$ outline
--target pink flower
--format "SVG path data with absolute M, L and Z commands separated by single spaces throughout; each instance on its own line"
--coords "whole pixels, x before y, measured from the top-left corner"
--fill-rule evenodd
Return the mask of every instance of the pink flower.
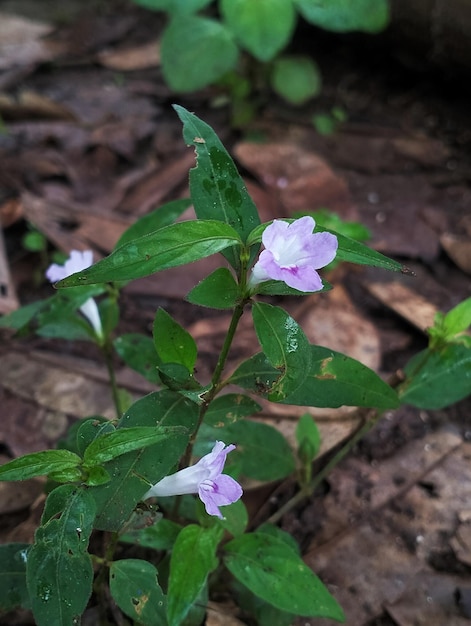
M 332 234 L 326 232 L 314 233 L 315 221 L 311 216 L 305 216 L 291 223 L 280 220 L 274 220 L 265 230 L 262 237 L 262 242 L 265 247 L 253 268 L 249 283 L 251 287 L 268 280 L 276 280 L 285 282 L 289 286 L 302 292 L 312 292 L 321 290 L 323 286 L 322 280 L 316 270 L 323 267 L 332 261 L 335 257 L 338 245 L 337 238 Z
M 50 282 L 54 283 L 89 267 L 93 264 L 93 252 L 89 250 L 82 251 L 72 250 L 69 257 L 63 265 L 54 264 L 50 265 L 46 272 L 46 276 Z M 80 310 L 90 323 L 98 337 L 103 338 L 103 331 L 100 317 L 97 305 L 93 298 L 89 298 L 85 303 L 80 306 Z
M 143 500 L 156 496 L 171 496 L 197 493 L 203 503 L 208 514 L 223 518 L 219 508 L 237 501 L 243 493 L 240 485 L 231 477 L 222 473 L 226 459 L 228 453 L 235 449 L 234 445 L 225 446 L 224 442 L 217 441 L 211 452 L 204 456 L 194 465 L 183 469 L 161 480 L 145 493 Z

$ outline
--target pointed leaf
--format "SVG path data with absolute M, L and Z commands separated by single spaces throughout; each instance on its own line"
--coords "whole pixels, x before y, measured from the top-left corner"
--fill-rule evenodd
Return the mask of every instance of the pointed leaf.
M 322 583 L 289 545 L 280 539 L 265 533 L 256 532 L 233 539 L 225 547 L 226 554 L 224 561 L 231 573 L 255 594 L 279 609 L 303 616 L 324 617 L 344 621 L 343 611 Z
M 12 481 L 25 480 L 36 476 L 45 475 L 50 473 L 73 468 L 79 466 L 81 462 L 81 458 L 74 453 L 67 450 L 49 450 L 29 454 L 6 463 L 0 467 L 0 480 L 7 481 Z
M 169 626 L 179 626 L 205 586 L 208 575 L 217 567 L 218 561 L 216 557 L 216 551 L 223 534 L 223 530 L 217 526 L 206 528 L 194 525 L 188 525 L 179 533 L 171 555 L 167 602 L 167 616 Z
M 148 626 L 166 626 L 166 603 L 164 594 L 158 582 L 158 572 L 154 565 L 146 561 L 138 559 L 122 559 L 112 563 L 110 570 L 110 589 L 112 597 L 123 612 L 138 623 Z
M 185 298 L 190 302 L 197 305 L 219 309 L 226 309 L 234 307 L 240 294 L 239 287 L 232 274 L 227 268 L 218 268 L 194 287 Z
M 195 147 L 197 159 L 197 166 L 190 170 L 190 188 L 196 214 L 199 219 L 210 220 L 220 220 L 233 227 L 244 241 L 252 230 L 260 223 L 258 212 L 234 163 L 221 142 L 211 127 L 182 107 L 174 106 L 176 111 L 184 125 L 183 132 L 186 143 Z M 239 258 L 236 251 L 227 249 L 225 256 L 233 267 L 237 268 L 239 264 Z
M 349 0 L 294 0 L 295 5 L 303 17 L 309 22 L 324 29 L 336 32 L 363 31 L 371 33 L 376 33 L 382 30 L 387 26 L 389 17 L 389 6 L 387 0 L 357 0 L 353 3 Z
M 410 404 L 419 408 L 436 410 L 443 408 L 461 400 L 471 394 L 471 348 L 460 344 L 449 344 L 439 351 L 425 350 L 414 356 L 405 367 L 406 380 L 400 390 L 400 399 L 403 404 Z
M 193 372 L 197 356 L 197 346 L 192 336 L 162 308 L 159 308 L 155 317 L 153 327 L 153 333 L 155 349 L 163 363 L 176 363 L 186 367 L 189 373 Z
M 163 33 L 160 50 L 161 52 L 162 70 L 165 80 L 173 91 L 185 93 L 200 89 L 218 80 L 224 74 L 235 67 L 238 57 L 238 50 L 230 32 L 224 25 L 215 20 L 193 15 L 175 15 Z
M 58 282 L 56 287 L 67 287 L 117 281 L 125 281 L 143 277 L 159 271 L 189 263 L 216 253 L 241 242 L 235 230 L 227 224 L 211 220 L 197 220 L 172 224 L 127 243 L 114 251 L 107 257 L 82 272 L 78 272 Z
M 27 581 L 34 617 L 38 626 L 49 626 L 53 624 L 68 625 L 72 626 L 85 609 L 92 591 L 93 571 L 90 555 L 86 552 L 95 514 L 95 502 L 87 490 L 69 485 L 63 485 L 52 492 L 48 497 L 54 502 L 49 505 L 48 514 L 43 514 L 43 520 L 35 535 L 35 542 L 28 553 L 27 564 Z M 57 516 L 51 517 L 50 511 L 55 511 Z
M 354 406 L 364 406 L 384 409 L 398 407 L 397 393 L 372 370 L 358 361 L 345 355 L 320 346 L 310 346 L 311 354 L 311 363 L 304 381 L 293 393 L 281 400 L 282 403 L 303 406 L 327 407 L 336 408 L 343 405 Z
M 158 384 L 160 380 L 158 372 L 158 366 L 162 363 L 156 352 L 153 340 L 149 337 L 138 333 L 128 333 L 120 336 L 115 339 L 113 343 L 116 351 L 126 364 L 154 384 Z
M 280 371 L 281 376 L 269 393 L 268 398 L 273 401 L 281 401 L 298 388 L 306 377 L 309 370 L 311 359 L 311 353 L 309 343 L 303 331 L 296 321 L 282 309 L 268 304 L 258 302 L 253 305 L 252 311 L 255 329 L 261 346 L 271 365 Z
M 232 0 L 221 0 L 220 9 L 225 21 L 241 45 L 260 61 L 270 61 L 290 40 L 295 24 L 295 11 L 292 3 L 285 0 Z

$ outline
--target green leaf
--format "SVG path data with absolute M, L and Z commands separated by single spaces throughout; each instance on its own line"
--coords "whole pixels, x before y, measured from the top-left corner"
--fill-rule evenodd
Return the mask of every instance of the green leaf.
M 292 35 L 295 24 L 295 11 L 292 3 L 285 0 L 234 0 L 222 0 L 220 7 L 223 17 L 228 27 L 234 34 L 239 44 L 260 61 L 269 61 L 282 49 L 287 45 Z
M 249 397 L 242 394 L 235 394 L 234 393 L 219 396 L 210 404 L 204 418 L 204 423 L 210 426 L 217 427 L 222 427 L 233 423 L 244 417 L 252 415 L 260 411 L 261 409 L 260 405 Z
M 104 468 L 112 477 L 111 482 L 89 489 L 97 503 L 98 511 L 96 525 L 99 530 L 119 531 L 130 517 L 134 508 L 151 485 L 163 478 L 178 462 L 186 447 L 189 438 L 187 434 L 176 433 L 149 447 L 129 452 L 105 464 Z M 198 416 L 198 406 L 181 395 L 168 390 L 164 390 L 147 395 L 136 402 L 124 413 L 119 423 L 117 431 L 124 428 L 143 427 L 157 427 L 184 426 L 190 433 L 194 430 Z
M 161 229 L 127 243 L 114 251 L 107 257 L 89 268 L 62 280 L 55 286 L 64 287 L 130 280 L 143 277 L 159 271 L 193 262 L 221 251 L 226 248 L 241 243 L 236 231 L 227 224 L 212 220 L 194 220 L 169 225 Z
M 186 428 L 177 426 L 169 427 L 137 426 L 128 428 L 119 428 L 114 432 L 105 434 L 95 439 L 86 449 L 84 453 L 84 465 L 89 467 L 110 461 L 124 454 L 162 442 L 176 435 L 189 434 Z
M 300 387 L 281 401 L 281 403 L 302 406 L 309 406 L 337 408 L 343 405 L 372 407 L 381 409 L 394 408 L 398 406 L 398 398 L 396 392 L 372 370 L 358 361 L 347 356 L 324 347 L 311 345 L 311 363 L 306 377 Z
M 279 371 L 270 364 L 264 353 L 257 353 L 242 363 L 234 372 L 229 379 L 231 383 L 256 392 L 261 395 L 267 395 L 277 382 L 281 375 Z
M 406 379 L 405 383 L 401 386 L 399 394 L 401 403 L 410 404 L 419 408 L 436 410 L 441 409 L 461 400 L 471 394 L 471 348 L 460 344 L 449 344 L 439 351 L 427 349 L 415 355 L 404 368 Z
M 198 90 L 215 82 L 227 72 L 235 67 L 238 59 L 238 49 L 229 30 L 218 21 L 194 15 L 188 16 L 180 15 L 174 17 L 164 32 L 161 42 L 161 60 L 164 79 L 173 91 L 184 93 Z
M 324 617 L 344 622 L 343 611 L 322 583 L 295 552 L 283 540 L 265 533 L 256 532 L 239 537 L 226 544 L 224 562 L 233 575 L 256 595 L 281 610 L 303 616 Z
M 6 612 L 17 607 L 21 606 L 25 608 L 29 608 L 29 596 L 26 583 L 26 565 L 30 544 L 24 543 L 9 543 L 0 546 L 0 613 Z
M 95 504 L 89 492 L 82 488 L 65 485 L 56 489 L 49 495 L 41 523 L 35 534 L 35 542 L 28 553 L 27 564 L 27 583 L 33 612 L 37 626 L 50 626 L 55 623 L 62 626 L 73 625 L 85 609 L 92 591 L 93 573 L 91 559 L 87 551 L 90 534 L 92 530 L 95 513 Z
M 320 449 L 321 439 L 319 429 L 310 414 L 306 413 L 301 416 L 297 424 L 295 433 L 298 449 L 298 456 L 304 465 L 310 463 L 315 459 Z
M 256 333 L 261 346 L 271 365 L 280 372 L 280 377 L 268 393 L 268 397 L 271 401 L 280 402 L 298 388 L 306 377 L 309 370 L 311 359 L 311 353 L 309 343 L 303 331 L 296 321 L 282 309 L 268 304 L 258 302 L 253 305 L 252 313 Z
M 155 349 L 163 363 L 177 363 L 183 365 L 190 373 L 193 372 L 197 356 L 197 346 L 192 336 L 162 308 L 159 308 L 154 319 L 153 330 L 153 334 Z
M 37 476 L 50 474 L 48 473 L 74 468 L 80 465 L 81 461 L 80 457 L 74 453 L 67 450 L 49 450 L 29 454 L 6 463 L 0 466 L 0 480 L 5 481 L 14 481 L 25 480 Z
M 349 0 L 294 0 L 295 5 L 303 17 L 309 22 L 324 29 L 336 32 L 363 31 L 370 33 L 378 33 L 387 26 L 389 19 L 389 6 L 387 0 L 357 0 L 353 2 Z
M 246 530 L 248 523 L 248 512 L 243 502 L 240 498 L 238 501 L 224 507 L 224 519 L 218 519 L 218 524 L 233 536 L 236 537 L 242 535 Z
M 184 126 L 183 133 L 186 143 L 195 147 L 198 165 L 190 170 L 190 189 L 195 211 L 198 218 L 205 220 L 220 220 L 233 227 L 245 242 L 250 233 L 260 222 L 257 209 L 234 163 L 221 142 L 211 127 L 182 107 L 175 105 L 174 107 Z M 224 255 L 234 268 L 238 268 L 240 263 L 238 252 L 234 250 L 227 250 Z M 257 249 L 253 249 L 253 255 L 257 254 Z
M 179 533 L 172 552 L 170 564 L 170 570 L 167 601 L 167 617 L 169 626 L 178 626 L 185 617 L 203 589 L 209 573 L 215 569 L 218 563 L 216 556 L 216 551 L 223 534 L 223 530 L 217 526 L 206 528 L 194 525 L 188 525 Z
M 448 337 L 452 337 L 467 330 L 471 324 L 471 297 L 461 302 L 447 313 L 444 317 L 443 322 L 444 328 Z
M 118 354 L 128 366 L 140 374 L 150 382 L 156 384 L 160 382 L 158 371 L 161 361 L 155 350 L 154 342 L 150 337 L 137 333 L 128 333 L 120 336 L 115 339 L 113 343 L 115 349 Z
M 137 4 L 151 10 L 159 10 L 166 11 L 171 14 L 175 13 L 190 14 L 196 12 L 210 4 L 213 0 L 132 0 Z
M 246 420 L 242 420 L 225 427 L 224 432 L 225 440 L 237 443 L 237 448 L 229 459 L 229 467 L 233 465 L 237 468 L 238 472 L 250 478 L 262 481 L 278 480 L 291 474 L 295 468 L 295 464 L 291 448 L 281 433 L 269 425 L 259 422 Z
M 148 626 L 166 626 L 166 606 L 165 597 L 158 582 L 158 571 L 152 564 L 140 559 L 122 559 L 112 563 L 110 570 L 110 589 L 112 597 L 123 612 L 138 623 Z
M 121 542 L 129 543 L 156 550 L 171 550 L 182 527 L 178 524 L 170 520 L 164 518 L 159 520 L 151 526 L 139 530 L 128 532 L 120 537 Z
M 229 269 L 221 267 L 216 270 L 204 279 L 190 291 L 186 298 L 192 304 L 219 309 L 229 309 L 234 307 L 240 294 L 239 287 L 232 274 Z
M 296 105 L 301 105 L 320 94 L 322 87 L 322 79 L 318 67 L 313 60 L 309 57 L 301 55 L 280 56 L 274 63 L 271 76 L 271 84 L 275 92 L 291 104 Z
M 301 551 L 299 545 L 294 537 L 289 533 L 283 530 L 277 526 L 269 523 L 265 523 L 257 528 L 257 532 L 261 533 L 265 533 L 278 539 L 282 541 L 293 550 L 295 554 L 301 556 Z
M 158 230 L 173 223 L 191 204 L 191 200 L 186 198 L 184 199 L 178 199 L 167 203 L 141 217 L 128 228 L 121 236 L 114 247 L 116 249 L 128 242 L 146 235 L 151 232 Z
M 50 299 L 45 300 L 40 300 L 24 306 L 6 315 L 0 316 L 0 328 L 11 328 L 16 330 L 20 330 L 26 327 L 43 307 L 47 306 Z

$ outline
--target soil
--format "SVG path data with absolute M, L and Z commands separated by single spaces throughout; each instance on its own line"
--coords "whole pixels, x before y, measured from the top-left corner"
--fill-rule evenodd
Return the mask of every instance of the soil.
M 4 163 L 0 212 L 3 221 L 7 263 L 15 296 L 22 305 L 50 295 L 50 287 L 39 278 L 45 260 L 20 246 L 31 221 L 59 248 L 69 250 L 71 242 L 91 246 L 98 256 L 110 251 L 86 220 L 98 215 L 110 232 L 161 202 L 185 195 L 188 160 L 180 125 L 169 104 L 176 99 L 214 127 L 235 157 L 265 220 L 327 205 L 342 217 L 360 222 L 372 230 L 371 246 L 402 262 L 416 274 L 399 278 L 412 297 L 420 296 L 438 310 L 446 311 L 471 294 L 470 256 L 457 255 L 444 236 L 455 237 L 471 246 L 471 132 L 468 82 L 450 79 L 448 69 L 421 65 L 421 72 L 404 65 L 382 39 L 328 36 L 300 26 L 292 51 L 313 54 L 325 79 L 321 97 L 298 109 L 269 95 L 248 129 L 232 129 L 229 106 L 216 107 L 215 90 L 175 97 L 164 84 L 157 65 L 124 72 L 99 63 L 100 52 L 149 40 L 158 32 L 162 22 L 135 8 L 119 17 L 85 15 L 59 28 L 55 41 L 70 41 L 66 54 L 54 60 L 1 76 L 6 93 L 32 92 L 48 98 L 48 114 L 36 104 L 4 116 L 7 132 L 0 140 Z M 323 483 L 313 497 L 285 515 L 279 524 L 298 540 L 306 560 L 346 608 L 348 626 L 464 626 L 471 621 L 471 541 L 464 539 L 470 525 L 471 398 L 446 409 L 432 412 L 406 407 L 387 414 Z M 379 299 L 369 287 L 398 279 L 380 270 L 339 266 L 330 278 L 352 311 L 350 338 L 345 338 L 336 326 L 325 338 L 325 346 L 334 334 L 348 353 L 357 353 L 361 320 L 366 320 L 377 342 L 373 366 L 385 377 L 394 375 L 428 340 L 419 323 L 400 314 L 388 298 Z M 198 279 L 200 270 L 193 269 L 137 283 L 124 290 L 119 331 L 149 333 L 156 308 L 160 305 L 197 336 L 201 354 L 200 374 L 204 377 L 215 360 L 227 317 L 191 306 L 181 298 Z M 26 386 L 3 374 L 0 389 L 5 418 L 0 433 L 0 452 L 6 459 L 51 445 L 81 413 L 50 395 L 43 404 L 33 378 Z M 79 374 L 98 387 L 91 404 L 103 393 L 100 355 L 90 344 L 32 337 L 16 338 L 5 332 L 0 345 L 1 359 L 26 357 L 41 367 L 57 367 Z M 3 507 L 0 522 L 0 541 L 12 541 L 31 534 L 41 509 L 40 489 L 33 486 L 21 506 Z M 292 480 L 250 493 L 248 504 L 255 524 L 267 519 L 296 491 Z M 311 124 L 312 114 L 329 111 L 340 106 L 347 118 L 333 135 L 321 136 Z M 135 395 L 149 390 L 146 381 L 123 371 L 123 384 Z M 269 156 L 250 144 L 250 137 L 261 137 L 274 146 Z M 315 464 L 320 470 L 342 442 L 338 440 Z M 294 173 L 289 171 L 280 145 L 290 145 Z M 87 42 L 76 39 L 84 24 L 95 26 Z M 305 158 L 317 159 L 318 169 L 301 172 Z M 26 616 L 10 615 L 1 623 L 29 623 Z M 236 346 L 235 361 L 246 351 L 249 339 Z M 322 625 L 328 621 L 303 618 L 295 623 Z M 284 196 L 278 181 L 287 177 L 290 192 Z M 63 212 L 55 223 L 50 217 L 50 206 Z M 282 302 L 298 312 L 297 306 L 288 299 Z M 103 84 L 110 86 L 107 94 L 98 88 Z M 51 101 L 63 108 L 52 112 Z M 243 622 L 245 614 L 232 610 Z M 128 184 L 133 175 L 140 184 Z

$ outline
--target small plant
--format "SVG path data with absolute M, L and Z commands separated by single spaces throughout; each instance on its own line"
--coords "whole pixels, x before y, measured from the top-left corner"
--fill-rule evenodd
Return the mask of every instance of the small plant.
M 311 215 L 263 224 L 229 154 L 210 127 L 182 107 L 175 107 L 183 125 L 184 138 L 196 149 L 197 165 L 190 172 L 191 199 L 172 202 L 141 218 L 125 232 L 110 255 L 94 265 L 89 253 L 72 252 L 66 264 L 49 267 L 48 279 L 58 281 L 55 295 L 1 318 L 0 326 L 24 330 L 31 327 L 41 335 L 92 340 L 102 350 L 109 372 L 117 419 L 94 416 L 78 420 L 57 449 L 35 452 L 0 466 L 0 480 L 17 481 L 47 474 L 49 491 L 34 542 L 0 545 L 0 610 L 5 611 L 18 606 L 31 609 L 38 626 L 70 626 L 80 623 L 80 615 L 91 605 L 100 613 L 95 624 L 109 624 L 110 603 L 137 624 L 148 626 L 201 625 L 214 586 L 233 597 L 260 624 L 290 625 L 295 615 L 344 620 L 344 612 L 318 577 L 303 562 L 296 541 L 274 524 L 281 515 L 311 493 L 327 473 L 378 420 L 384 410 L 396 408 L 402 400 L 419 406 L 429 392 L 423 374 L 426 363 L 445 362 L 441 375 L 460 392 L 446 395 L 448 403 L 471 391 L 469 340 L 462 334 L 470 320 L 470 300 L 436 322 L 431 355 L 406 368 L 407 377 L 399 394 L 373 371 L 352 358 L 309 342 L 301 327 L 282 307 L 267 303 L 261 296 L 303 296 L 332 288 L 317 272 L 335 259 L 404 272 L 403 266 L 345 235 L 318 226 Z M 231 311 L 231 320 L 215 367 L 209 380 L 199 380 L 195 370 L 198 348 L 192 336 L 163 309 L 156 311 L 152 337 L 137 334 L 114 336 L 119 316 L 119 289 L 125 282 L 221 253 L 226 261 L 191 290 L 186 299 L 196 305 Z M 277 429 L 247 418 L 260 410 L 257 398 L 288 405 L 327 407 L 352 406 L 373 408 L 367 420 L 320 473 L 312 477 L 312 462 L 320 448 L 319 432 L 310 415 L 302 415 L 296 429 L 296 455 Z M 247 533 L 248 516 L 242 497 L 243 480 L 275 481 L 293 474 L 297 476 L 300 491 L 267 522 Z M 156 390 L 129 405 L 116 385 L 111 351 L 157 386 Z M 227 372 L 226 361 L 243 312 L 251 313 L 260 350 Z M 123 558 L 121 547 L 126 543 L 151 549 L 153 558 Z M 174 221 L 192 202 L 197 220 Z M 91 545 L 104 548 L 97 554 L 89 552 Z M 99 532 L 102 541 L 89 541 Z
M 161 42 L 161 58 L 163 75 L 170 88 L 176 92 L 191 92 L 213 84 L 218 84 L 228 91 L 234 110 L 235 123 L 243 124 L 250 120 L 260 88 L 270 87 L 292 105 L 301 105 L 320 93 L 322 85 L 321 73 L 311 56 L 282 54 L 292 39 L 299 15 L 312 25 L 334 32 L 362 31 L 375 34 L 387 26 L 389 17 L 388 0 L 357 0 L 353 3 L 337 0 L 217 0 L 133 0 L 147 9 L 165 11 L 169 18 Z M 217 7 L 219 19 L 212 13 L 203 15 L 199 13 L 212 5 Z

